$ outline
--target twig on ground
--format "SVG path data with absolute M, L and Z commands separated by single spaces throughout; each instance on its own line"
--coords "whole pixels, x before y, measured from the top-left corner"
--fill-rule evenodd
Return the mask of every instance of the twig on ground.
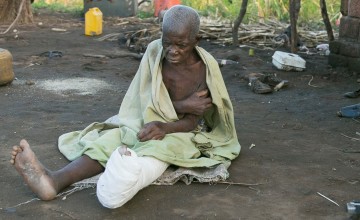
M 261 191 L 260 190 L 250 186 L 248 188 L 252 190 L 256 191 L 256 192 L 258 195 Z
M 341 135 L 348 138 L 352 140 L 359 141 L 360 141 L 360 139 L 358 138 L 351 137 L 346 135 L 342 133 L 341 134 Z
M 102 58 L 112 58 L 110 59 L 125 57 L 132 57 L 137 59 L 141 59 L 142 58 L 142 54 L 140 54 L 129 52 L 120 52 L 116 53 L 107 55 L 95 54 L 83 54 L 84 57 Z
M 117 53 L 107 55 L 108 57 L 113 59 L 115 58 L 128 57 L 132 57 L 136 59 L 141 59 L 143 55 L 141 54 L 139 54 L 131 52 L 125 52 L 121 51 L 123 52 L 115 52 Z
M 342 152 L 347 153 L 360 153 L 360 150 L 341 150 Z
M 311 75 L 303 75 L 306 76 L 310 76 L 311 78 L 308 83 L 309 86 L 317 88 L 319 86 L 313 85 L 310 83 L 313 81 L 314 77 Z
M 233 182 L 223 181 L 219 181 L 221 182 L 216 182 L 216 184 L 220 183 L 221 184 L 228 184 L 233 185 L 248 186 L 256 186 L 264 184 L 265 183 L 244 183 L 238 182 L 240 183 Z
M 355 122 L 360 123 L 360 121 L 353 118 L 352 118 Z
M 52 31 L 59 32 L 65 32 L 68 30 L 61 28 L 51 28 Z
M 118 38 L 120 34 L 121 33 L 110 33 L 112 34 L 108 34 L 99 38 L 95 39 L 98 41 L 102 41 L 106 40 L 110 38 L 115 38 L 113 37 Z
M 25 202 L 20 203 L 14 206 L 6 208 L 7 209 L 13 209 L 22 205 L 27 204 L 31 202 L 41 200 L 38 198 L 34 198 Z
M 317 193 L 317 194 L 331 202 L 338 206 L 339 206 L 339 204 L 329 198 L 318 192 Z
M 56 196 L 58 198 L 63 196 L 62 200 L 65 200 L 67 196 L 75 192 L 80 191 L 84 189 L 90 188 L 94 188 L 96 186 L 92 184 L 86 184 L 88 185 L 78 186 L 77 186 L 67 191 L 60 193 Z M 22 205 L 24 205 L 34 201 L 40 201 L 40 199 L 38 198 L 34 198 L 25 202 L 20 203 L 14 206 L 5 208 L 6 209 L 13 209 Z M 2 208 L 0 208 L 0 209 L 4 209 Z
M 105 58 L 108 57 L 104 55 L 92 54 L 83 54 L 84 57 L 88 57 L 99 58 Z
M 201 33 L 205 34 L 211 38 L 213 38 L 217 39 L 219 37 L 217 35 L 209 33 L 210 32 L 205 31 L 200 29 L 200 33 Z
M 117 26 L 124 25 L 129 23 L 129 21 L 125 21 L 120 23 L 114 24 Z

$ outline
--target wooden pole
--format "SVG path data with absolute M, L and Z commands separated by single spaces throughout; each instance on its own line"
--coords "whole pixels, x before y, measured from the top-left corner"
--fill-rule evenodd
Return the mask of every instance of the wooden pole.
M 239 12 L 239 14 L 234 23 L 232 35 L 233 40 L 233 44 L 234 46 L 238 46 L 239 42 L 238 37 L 238 33 L 239 27 L 246 13 L 248 2 L 248 0 L 242 0 L 242 3 L 241 8 Z
M 300 9 L 300 4 L 301 6 L 300 0 L 290 0 L 290 15 L 291 33 L 291 51 L 292 53 L 296 53 L 298 48 L 297 46 L 298 42 L 297 26 L 297 22 L 298 16 Z
M 328 16 L 326 4 L 325 0 L 320 0 L 320 5 L 322 17 L 325 25 L 329 41 L 333 41 L 334 40 L 334 36 L 331 24 Z

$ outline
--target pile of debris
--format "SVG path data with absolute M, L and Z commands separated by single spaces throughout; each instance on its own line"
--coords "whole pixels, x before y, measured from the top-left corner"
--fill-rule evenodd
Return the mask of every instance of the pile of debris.
M 106 40 L 111 41 L 119 41 L 119 44 L 124 45 L 134 52 L 140 53 L 144 52 L 148 44 L 153 40 L 161 37 L 161 31 L 158 19 L 154 18 L 142 19 L 134 17 L 128 18 L 116 18 L 105 22 L 109 25 L 122 27 L 126 31 L 119 33 L 114 33 L 103 36 L 97 39 L 100 41 Z M 284 23 L 268 19 L 264 22 L 260 22 L 245 24 L 241 24 L 239 30 L 239 42 L 242 44 L 252 44 L 264 49 L 270 49 L 277 48 L 281 46 L 285 46 L 289 43 L 287 30 L 289 29 L 289 25 Z M 211 40 L 213 43 L 221 45 L 228 45 L 232 44 L 232 21 L 220 19 L 202 18 L 201 23 L 200 32 L 202 39 Z M 303 45 L 309 48 L 314 48 L 321 43 L 328 42 L 326 30 L 316 31 L 298 27 L 299 36 Z M 134 28 L 143 26 L 143 29 Z M 134 30 L 129 31 L 129 29 L 134 29 Z

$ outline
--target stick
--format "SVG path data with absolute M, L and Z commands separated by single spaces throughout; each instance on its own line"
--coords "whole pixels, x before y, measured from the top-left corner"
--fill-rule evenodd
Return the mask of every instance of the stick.
M 121 25 L 128 24 L 130 22 L 128 21 L 124 21 L 126 22 L 122 22 L 114 25 L 120 26 Z
M 106 58 L 106 56 L 104 55 L 90 54 L 83 54 L 84 57 L 88 57 L 101 58 Z
M 328 37 L 329 42 L 330 41 L 334 41 L 334 37 L 331 24 L 329 19 L 327 11 L 326 4 L 325 0 L 320 0 L 320 4 L 321 12 L 326 29 Z
M 358 150 L 342 150 L 343 153 L 360 153 L 360 151 Z
M 360 123 L 360 121 L 357 120 L 353 118 L 353 120 L 359 123 Z
M 248 188 L 252 190 L 256 191 L 256 192 L 258 195 L 261 191 L 253 187 L 249 186 Z
M 219 37 L 217 35 L 213 34 L 210 33 L 200 29 L 200 32 L 205 34 L 213 38 L 217 39 Z
M 311 83 L 314 77 L 311 75 L 303 75 L 306 76 L 311 76 L 311 78 L 309 82 L 308 81 L 308 85 L 316 88 L 319 86 L 311 85 Z
M 41 200 L 38 198 L 34 198 L 32 199 L 22 203 L 20 203 L 14 206 L 6 208 L 7 209 L 12 209 L 20 206 L 23 205 L 27 204 L 31 202 Z
M 256 186 L 265 184 L 263 183 L 244 183 L 240 182 L 238 183 L 234 182 L 222 181 L 219 181 L 215 182 L 208 182 L 211 184 L 225 184 L 234 185 L 245 186 L 249 187 L 250 186 Z M 197 183 L 202 183 L 204 182 L 195 181 L 195 180 L 192 182 Z
M 143 55 L 141 54 L 134 53 L 130 52 L 119 52 L 121 53 L 117 53 L 109 55 L 107 56 L 113 59 L 115 58 L 128 57 L 132 57 L 136 59 L 141 59 Z
M 339 206 L 339 204 L 329 198 L 318 192 L 317 193 L 317 194 L 328 200 L 338 206 Z
M 360 139 L 348 136 L 342 133 L 341 134 L 341 135 L 348 138 L 352 140 L 360 141 Z
M 58 28 L 51 28 L 52 31 L 59 32 L 66 32 L 67 30 L 66 29 Z
M 312 79 L 313 81 L 313 76 L 311 76 L 311 78 L 309 82 L 308 81 L 308 85 L 314 87 L 319 87 L 317 86 L 311 85 Z
M 98 41 L 103 41 L 107 39 L 112 37 L 116 37 L 120 35 L 120 33 L 110 33 L 112 34 L 108 34 L 102 37 L 95 39 Z
M 245 186 L 256 186 L 264 184 L 262 183 L 238 183 L 223 181 L 219 181 L 221 182 L 216 182 L 217 185 L 217 183 L 224 184 L 236 185 Z

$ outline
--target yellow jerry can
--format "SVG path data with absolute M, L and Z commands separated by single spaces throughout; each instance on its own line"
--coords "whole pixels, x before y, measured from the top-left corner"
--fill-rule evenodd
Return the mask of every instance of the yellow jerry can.
M 13 65 L 12 61 L 13 61 L 11 53 L 7 50 L 0 48 L 0 86 L 3 85 L 9 84 L 10 83 L 14 80 L 15 76 L 13 70 Z
M 99 8 L 95 7 L 94 8 L 90 8 L 85 14 L 85 35 L 91 36 L 98 35 L 102 34 L 102 27 L 103 15 Z

